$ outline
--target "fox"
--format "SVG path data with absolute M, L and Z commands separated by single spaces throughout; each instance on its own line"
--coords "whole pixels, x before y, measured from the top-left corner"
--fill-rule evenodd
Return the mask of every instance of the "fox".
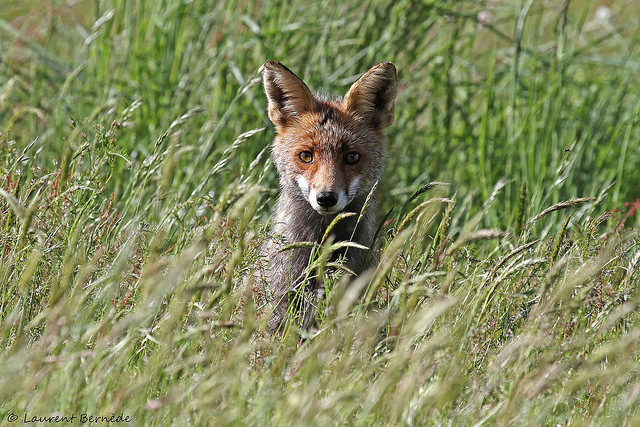
M 315 323 L 314 299 L 324 288 L 319 279 L 305 280 L 305 272 L 308 267 L 312 251 L 311 247 L 282 248 L 293 243 L 304 242 L 320 243 L 328 227 L 340 212 L 353 212 L 358 214 L 341 219 L 332 230 L 333 241 L 351 241 L 368 248 L 372 245 L 376 228 L 376 194 L 370 195 L 374 186 L 380 179 L 385 167 L 387 139 L 384 130 L 394 122 L 397 87 L 397 70 L 392 62 L 382 62 L 372 67 L 357 80 L 342 97 L 312 93 L 305 83 L 282 63 L 268 60 L 263 67 L 263 83 L 268 105 L 268 116 L 275 129 L 275 137 L 271 145 L 271 155 L 279 177 L 279 197 L 270 221 L 271 233 L 260 250 L 261 256 L 268 264 L 262 277 L 271 314 L 268 323 L 268 329 L 273 332 L 281 329 L 289 309 L 293 308 L 301 320 L 302 328 L 308 331 Z M 331 254 L 332 260 L 346 256 L 346 268 L 359 275 L 369 267 L 365 250 L 351 247 L 346 251 Z M 302 288 L 303 303 L 290 308 L 293 296 Z M 358 218 L 368 198 L 363 216 Z

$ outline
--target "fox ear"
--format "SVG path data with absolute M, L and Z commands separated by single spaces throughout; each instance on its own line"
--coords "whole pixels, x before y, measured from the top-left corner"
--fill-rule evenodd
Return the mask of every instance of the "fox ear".
M 392 124 L 394 119 L 394 110 L 397 87 L 396 67 L 390 62 L 384 62 L 373 67 L 358 79 L 351 87 L 343 99 L 343 105 L 346 110 L 354 113 L 371 124 L 374 129 L 382 129 Z
M 294 119 L 304 113 L 314 110 L 314 100 L 311 92 L 304 82 L 291 71 L 281 63 L 274 61 L 268 61 L 264 64 L 263 81 L 265 90 L 268 101 L 268 113 L 270 119 L 276 127 L 282 127 L 286 126 Z

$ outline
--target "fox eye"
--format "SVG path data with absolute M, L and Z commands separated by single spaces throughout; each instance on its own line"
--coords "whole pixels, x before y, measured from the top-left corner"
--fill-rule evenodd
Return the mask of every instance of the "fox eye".
M 313 160 L 313 154 L 309 151 L 301 151 L 298 156 L 300 160 L 304 163 L 311 163 Z
M 352 165 L 357 163 L 360 159 L 360 155 L 358 152 L 352 151 L 353 152 L 349 152 L 346 156 L 346 159 L 347 163 Z

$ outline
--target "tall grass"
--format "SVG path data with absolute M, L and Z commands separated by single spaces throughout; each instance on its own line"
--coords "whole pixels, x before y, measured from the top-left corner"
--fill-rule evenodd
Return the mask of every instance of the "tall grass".
M 638 6 L 633 2 L 452 2 L 205 2 L 48 2 L 6 1 L 0 11 L 0 362 L 0 411 L 5 420 L 61 415 L 130 416 L 135 424 L 379 424 L 637 424 L 639 417 L 638 205 L 639 155 Z M 313 88 L 340 93 L 372 64 L 391 59 L 400 72 L 395 124 L 389 130 L 389 162 L 379 189 L 382 223 L 376 239 L 377 267 L 353 280 L 327 268 L 321 250 L 318 262 L 327 286 L 316 334 L 294 330 L 283 336 L 265 335 L 264 296 L 252 273 L 262 263 L 257 250 L 270 231 L 265 225 L 277 193 L 277 176 L 267 155 L 273 132 L 266 116 L 259 69 L 266 59 L 282 60 Z

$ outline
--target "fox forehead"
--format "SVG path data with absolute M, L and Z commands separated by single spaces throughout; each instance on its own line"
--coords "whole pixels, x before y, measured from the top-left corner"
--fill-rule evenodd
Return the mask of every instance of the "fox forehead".
M 359 149 L 375 152 L 379 150 L 384 142 L 384 137 L 373 131 L 359 122 L 357 118 L 342 109 L 339 101 L 320 100 L 316 99 L 316 109 L 301 115 L 287 126 L 281 128 L 276 137 L 275 145 L 287 145 L 291 148 L 309 149 L 316 151 L 337 152 L 352 149 Z

